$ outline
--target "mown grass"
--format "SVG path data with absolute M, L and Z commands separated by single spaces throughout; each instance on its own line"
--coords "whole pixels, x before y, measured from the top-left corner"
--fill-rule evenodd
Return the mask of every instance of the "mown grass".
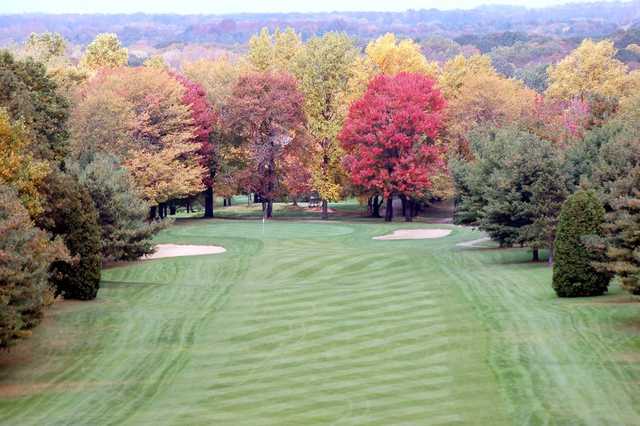
M 477 231 L 454 227 L 449 238 L 419 241 L 375 241 L 370 238 L 400 228 L 421 227 L 425 224 L 283 221 L 229 220 L 182 220 L 159 236 L 158 242 L 223 245 L 229 250 L 225 254 L 141 262 L 105 271 L 101 291 L 96 302 L 58 305 L 46 324 L 37 329 L 34 336 L 0 364 L 0 423 L 8 425 L 81 424 L 170 424 L 174 425 L 397 424 L 640 424 L 640 306 L 614 286 L 609 296 L 595 299 L 558 300 L 550 288 L 550 270 L 542 264 L 530 264 L 527 251 L 457 247 L 456 243 L 482 237 Z

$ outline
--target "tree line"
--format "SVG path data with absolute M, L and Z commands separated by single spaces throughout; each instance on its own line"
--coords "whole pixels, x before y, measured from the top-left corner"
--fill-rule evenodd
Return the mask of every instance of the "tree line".
M 634 232 L 637 226 L 638 89 L 640 75 L 617 60 L 613 42 L 585 40 L 575 51 L 545 71 L 549 84 L 543 94 L 497 72 L 488 55 L 458 55 L 441 65 L 425 56 L 417 42 L 387 34 L 369 43 L 362 51 L 347 34 L 332 32 L 305 40 L 291 28 L 271 32 L 265 29 L 251 38 L 245 55 L 203 59 L 172 69 L 159 57 L 151 57 L 140 67 L 128 67 L 128 51 L 114 34 L 101 34 L 88 46 L 77 64 L 66 53 L 66 41 L 56 33 L 33 34 L 19 50 L 0 53 L 0 198 L 0 235 L 1 347 L 6 347 L 37 324 L 45 307 L 57 296 L 87 300 L 97 297 L 102 262 L 134 259 L 152 251 L 151 237 L 171 221 L 164 220 L 181 204 L 201 197 L 206 217 L 213 217 L 215 195 L 227 199 L 237 194 L 252 194 L 263 203 L 264 218 L 270 218 L 275 200 L 297 200 L 313 196 L 321 200 L 322 218 L 327 219 L 329 202 L 356 195 L 376 218 L 386 202 L 385 221 L 393 220 L 393 199 L 402 200 L 405 220 L 411 221 L 420 207 L 434 199 L 455 198 L 457 223 L 479 226 L 503 246 L 529 246 L 537 259 L 542 248 L 556 254 L 558 267 L 568 262 L 561 240 L 584 246 L 581 271 L 622 276 L 625 287 L 637 293 L 638 262 Z M 580 219 L 562 206 L 582 191 L 602 205 L 602 220 L 593 228 L 573 228 L 565 223 Z M 559 238 L 563 226 L 575 235 Z

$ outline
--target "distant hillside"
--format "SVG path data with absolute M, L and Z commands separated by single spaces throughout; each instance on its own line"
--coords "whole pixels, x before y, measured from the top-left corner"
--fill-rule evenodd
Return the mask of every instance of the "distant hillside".
M 0 45 L 22 42 L 32 32 L 54 31 L 60 33 L 73 44 L 85 45 L 101 32 L 116 32 L 125 45 L 142 44 L 159 49 L 175 43 L 205 43 L 231 47 L 245 44 L 251 35 L 264 26 L 271 28 L 292 26 L 305 37 L 330 31 L 345 31 L 363 43 L 383 33 L 390 32 L 419 40 L 435 35 L 454 38 L 472 34 L 476 36 L 507 31 L 563 38 L 601 37 L 627 28 L 640 21 L 640 0 L 628 2 L 602 2 L 567 5 L 541 9 L 530 9 L 514 6 L 486 6 L 471 10 L 410 10 L 398 13 L 382 12 L 344 12 L 299 14 L 181 15 L 73 15 L 69 14 L 53 15 L 40 14 L 0 15 Z

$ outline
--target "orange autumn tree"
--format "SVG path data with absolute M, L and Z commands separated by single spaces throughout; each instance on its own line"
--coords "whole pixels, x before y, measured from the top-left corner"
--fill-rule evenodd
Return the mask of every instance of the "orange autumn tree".
M 152 207 L 173 199 L 187 197 L 202 191 L 205 171 L 199 153 L 200 146 L 197 142 L 197 125 L 194 121 L 191 109 L 182 101 L 186 90 L 172 75 L 161 69 L 146 67 L 142 68 L 123 68 L 101 72 L 87 84 L 81 92 L 72 115 L 71 123 L 74 151 L 78 157 L 89 156 L 96 152 L 108 152 L 121 158 L 140 189 L 144 199 Z
M 494 127 L 500 127 L 510 123 L 519 121 L 528 115 L 534 105 L 536 95 L 534 91 L 525 87 L 523 83 L 516 80 L 506 78 L 498 74 L 492 66 L 490 57 L 478 55 L 467 58 L 460 55 L 448 61 L 444 66 L 439 78 L 439 85 L 448 103 L 446 115 L 446 134 L 444 138 L 451 151 L 465 155 L 469 155 L 468 141 L 467 137 L 470 131 L 479 126 Z

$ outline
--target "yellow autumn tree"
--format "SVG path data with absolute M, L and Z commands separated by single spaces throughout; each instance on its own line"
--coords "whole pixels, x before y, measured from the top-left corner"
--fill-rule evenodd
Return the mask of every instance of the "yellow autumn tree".
M 439 86 L 446 98 L 451 99 L 459 96 L 465 84 L 469 79 L 481 76 L 497 76 L 498 74 L 492 65 L 490 56 L 484 55 L 474 55 L 470 57 L 466 57 L 462 55 L 458 55 L 453 58 L 445 62 L 442 71 L 439 76 Z
M 252 36 L 249 42 L 249 47 L 247 55 L 247 59 L 256 71 L 261 71 L 291 72 L 291 67 L 295 58 L 301 50 L 303 46 L 302 40 L 299 34 L 291 27 L 288 27 L 283 31 L 276 29 L 272 35 L 267 28 L 263 28 L 257 35 Z
M 393 75 L 402 72 L 412 72 L 425 74 L 435 78 L 439 72 L 438 65 L 434 62 L 430 62 L 421 52 L 420 46 L 410 39 L 398 40 L 394 34 L 389 33 L 369 43 L 365 50 L 365 55 L 356 57 L 350 68 L 350 73 L 348 87 L 344 97 L 345 101 L 344 105 L 348 106 L 354 101 L 360 98 L 365 92 L 369 83 L 376 75 L 383 74 Z
M 303 43 L 300 35 L 291 27 L 288 27 L 283 31 L 276 29 L 273 36 L 273 62 L 272 66 L 275 71 L 280 71 L 291 72 L 293 64 L 297 56 L 301 51 L 303 47 Z
M 207 94 L 208 100 L 214 107 L 218 113 L 222 113 L 222 111 L 227 102 L 240 75 L 247 73 L 251 69 L 251 65 L 241 59 L 235 59 L 228 55 L 222 55 L 214 59 L 201 59 L 194 62 L 183 64 L 182 70 L 185 75 L 202 86 Z
M 556 65 L 548 68 L 549 79 L 549 86 L 546 93 L 550 97 L 563 100 L 570 100 L 574 98 L 583 98 L 588 95 L 597 95 L 607 97 L 620 97 L 624 93 L 627 80 L 627 68 L 625 64 L 615 58 L 617 52 L 612 41 L 606 40 L 595 42 L 590 39 L 586 39 L 570 54 Z
M 43 211 L 38 188 L 50 170 L 47 162 L 34 159 L 30 152 L 32 143 L 22 126 L 12 123 L 8 114 L 4 109 L 0 109 L 0 184 L 5 184 L 11 186 L 17 191 L 21 201 L 33 218 Z
M 368 60 L 375 65 L 380 74 L 394 75 L 401 72 L 409 72 L 425 74 L 434 77 L 438 74 L 438 65 L 433 62 L 429 62 L 421 52 L 420 45 L 409 39 L 397 40 L 396 36 L 392 33 L 388 33 L 369 43 L 365 51 Z
M 143 63 L 144 67 L 149 67 L 163 69 L 168 69 L 169 67 L 163 57 L 159 55 L 154 55 L 156 56 L 151 56 L 146 59 Z
M 305 99 L 304 107 L 307 120 L 307 129 L 313 146 L 310 151 L 315 153 L 311 166 L 312 186 L 322 200 L 322 216 L 325 220 L 328 216 L 328 201 L 338 201 L 342 196 L 342 187 L 345 175 L 342 166 L 343 152 L 337 139 L 346 113 L 345 102 L 353 65 L 357 57 L 357 51 L 351 39 L 346 34 L 328 33 L 321 37 L 315 37 L 308 41 L 296 64 L 295 72 Z
M 104 68 L 114 68 L 126 65 L 128 60 L 128 50 L 122 46 L 116 34 L 112 33 L 103 33 L 97 35 L 95 39 L 89 44 L 80 62 L 80 66 L 91 71 L 95 71 Z
M 354 60 L 350 68 L 350 72 L 347 89 L 343 95 L 344 101 L 342 104 L 345 110 L 344 112 L 345 116 L 351 103 L 360 98 L 365 93 L 369 83 L 373 77 L 377 75 L 379 72 L 375 64 L 363 56 L 358 55 Z
M 460 55 L 446 62 L 439 79 L 440 87 L 444 94 L 448 104 L 446 111 L 446 131 L 444 142 L 448 144 L 451 152 L 458 152 L 464 155 L 468 155 L 467 137 L 468 133 L 477 126 L 490 127 L 498 127 L 519 121 L 531 111 L 535 100 L 535 92 L 527 88 L 519 81 L 500 76 L 492 67 L 490 60 L 487 56 L 477 55 L 467 58 Z
M 267 28 L 265 26 L 257 35 L 253 35 L 250 39 L 248 45 L 247 59 L 257 71 L 265 71 L 269 69 L 273 62 L 273 51 L 274 49 L 272 36 Z

